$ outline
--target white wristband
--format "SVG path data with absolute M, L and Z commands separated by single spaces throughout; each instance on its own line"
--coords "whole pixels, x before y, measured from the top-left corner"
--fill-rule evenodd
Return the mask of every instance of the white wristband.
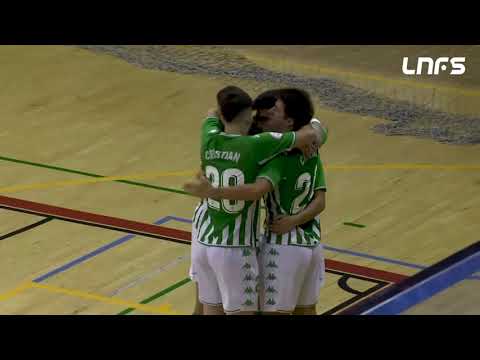
M 318 119 L 314 118 L 310 121 L 311 126 L 314 128 L 320 130 L 324 130 L 322 129 L 323 127 L 321 123 Z

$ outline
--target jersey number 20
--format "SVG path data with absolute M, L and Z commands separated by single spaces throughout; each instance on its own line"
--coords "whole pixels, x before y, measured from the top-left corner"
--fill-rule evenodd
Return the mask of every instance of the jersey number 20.
M 239 169 L 234 168 L 230 168 L 225 170 L 220 174 L 219 170 L 212 166 L 206 166 L 205 170 L 206 176 L 209 180 L 213 187 L 222 187 L 242 185 L 244 184 L 244 176 L 243 172 Z M 236 213 L 242 211 L 245 205 L 245 201 L 241 201 L 237 200 L 236 201 L 230 200 L 225 199 L 220 202 L 209 198 L 208 201 L 208 205 L 212 208 L 217 210 L 221 210 L 223 208 L 224 211 L 230 213 Z

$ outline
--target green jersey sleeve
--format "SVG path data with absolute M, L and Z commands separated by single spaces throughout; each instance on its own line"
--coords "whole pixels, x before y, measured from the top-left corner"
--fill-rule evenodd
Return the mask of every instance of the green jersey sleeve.
M 201 132 L 201 141 L 202 145 L 206 143 L 212 135 L 215 135 L 219 133 L 224 130 L 223 125 L 219 119 L 215 117 L 207 117 L 204 121 L 202 125 Z
M 322 162 L 319 156 L 318 158 L 317 167 L 315 179 L 314 189 L 315 191 L 320 190 L 325 190 L 326 192 L 326 184 L 324 171 Z
M 271 182 L 273 188 L 276 188 L 280 182 L 282 178 L 282 169 L 284 162 L 281 156 L 279 156 L 270 161 L 263 166 L 260 170 L 259 174 L 257 175 L 257 179 L 264 178 Z
M 256 160 L 259 165 L 263 165 L 276 156 L 281 153 L 285 151 L 291 150 L 295 142 L 295 133 L 293 132 L 282 133 L 268 132 L 267 132 L 252 136 L 256 140 L 254 141 Z

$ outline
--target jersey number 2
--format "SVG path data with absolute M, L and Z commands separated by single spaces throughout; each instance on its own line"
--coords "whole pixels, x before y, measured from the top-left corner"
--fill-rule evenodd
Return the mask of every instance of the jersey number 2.
M 305 208 L 305 204 L 301 206 L 300 204 L 304 201 L 308 194 L 309 194 L 312 183 L 311 179 L 311 175 L 308 173 L 304 173 L 298 177 L 295 187 L 295 190 L 299 191 L 303 189 L 303 192 L 295 198 L 292 204 L 291 214 L 297 214 Z

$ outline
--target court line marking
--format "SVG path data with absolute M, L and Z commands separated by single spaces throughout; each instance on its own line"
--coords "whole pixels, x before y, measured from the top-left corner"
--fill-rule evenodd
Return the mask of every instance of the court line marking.
M 127 175 L 106 176 L 65 168 L 6 157 L 0 155 L 0 160 L 13 162 L 65 172 L 97 178 L 92 180 L 67 180 L 19 185 L 14 185 L 6 187 L 0 188 L 0 193 L 12 193 L 29 190 L 65 187 L 100 183 L 105 182 L 119 182 L 158 190 L 171 192 L 192 196 L 183 190 L 159 186 L 127 180 L 125 179 L 142 179 L 173 176 L 193 176 L 197 170 L 187 170 L 175 172 L 151 172 Z M 453 171 L 480 171 L 480 165 L 472 164 L 439 165 L 431 164 L 396 163 L 384 163 L 386 164 L 344 165 L 325 165 L 325 169 L 330 171 L 339 170 L 428 170 Z
M 78 223 L 125 232 L 130 234 L 134 234 L 182 243 L 190 243 L 190 233 L 182 230 L 168 228 L 157 225 L 97 214 L 81 211 L 40 203 L 8 197 L 0 195 L 0 207 L 31 214 L 47 216 L 67 221 Z
M 6 208 L 18 211 L 49 216 L 68 221 L 125 232 L 131 234 L 135 234 L 183 244 L 191 244 L 191 233 L 186 231 L 155 225 L 102 215 L 64 208 L 20 199 L 12 198 L 0 195 L 0 207 Z M 355 267 L 357 270 L 363 268 L 366 273 L 371 273 L 384 274 L 381 276 L 404 276 L 392 273 L 344 263 L 337 262 L 330 260 L 344 269 Z M 372 277 L 376 278 L 370 275 L 366 275 Z
M 407 278 L 407 276 L 365 267 L 327 259 L 326 264 L 327 267 L 332 270 L 337 270 L 355 275 L 363 275 L 374 279 L 378 279 L 395 283 Z M 85 255 L 73 260 L 66 264 L 58 267 L 47 273 L 33 280 L 33 284 L 37 284 L 61 272 L 63 272 L 85 261 L 110 249 L 134 238 L 134 235 L 129 235 L 121 238 L 109 244 L 103 246 Z M 173 220 L 191 224 L 191 220 L 174 216 L 167 216 L 158 220 L 157 223 L 163 224 L 169 221 Z M 159 297 L 161 293 L 165 294 L 181 286 L 174 287 L 172 286 L 142 301 L 146 301 L 156 296 Z M 186 282 L 181 285 L 183 285 L 189 281 L 181 280 Z M 129 308 L 133 308 L 131 305 Z
M 391 285 L 391 284 L 384 282 L 377 282 L 376 284 L 367 290 L 356 295 L 322 313 L 321 315 L 333 315 L 371 296 Z M 346 276 L 340 273 L 341 272 L 337 272 L 327 271 L 341 276 L 343 276 L 339 279 L 338 284 L 342 290 L 344 290 L 339 283 L 341 279 Z M 373 280 L 361 277 L 360 278 L 365 281 L 369 281 L 373 283 Z M 360 277 L 352 276 L 352 278 L 358 278 Z
M 438 293 L 464 280 L 467 276 L 480 270 L 480 241 L 479 241 L 453 254 L 410 278 L 404 283 L 397 286 L 393 287 L 379 296 L 368 301 L 362 303 L 356 308 L 349 310 L 354 312 L 358 312 L 362 315 L 394 315 L 402 313 L 417 304 L 424 302 Z
M 35 223 L 23 227 L 13 231 L 7 234 L 0 236 L 0 241 L 9 238 L 27 231 L 35 228 L 52 220 L 54 219 L 51 217 L 47 217 Z
M 22 292 L 32 287 L 32 284 L 29 280 L 28 282 L 24 282 L 18 285 L 14 288 L 2 294 L 0 294 L 0 301 L 5 301 L 16 296 Z
M 0 193 L 5 194 L 19 192 L 29 190 L 34 190 L 54 188 L 59 188 L 73 186 L 92 184 L 96 184 L 106 182 L 112 182 L 129 179 L 149 179 L 163 177 L 192 176 L 197 172 L 188 170 L 189 171 L 167 172 L 155 172 L 118 176 L 106 176 L 101 178 L 84 180 L 67 180 L 38 183 L 25 184 L 9 186 L 0 188 Z
M 94 300 L 100 302 L 112 305 L 119 305 L 131 307 L 134 307 L 140 310 L 151 313 L 165 315 L 173 315 L 178 314 L 170 309 L 172 308 L 171 304 L 164 304 L 157 306 L 153 306 L 141 304 L 121 299 L 108 297 L 101 295 L 74 289 L 68 289 L 51 285 L 41 284 L 33 282 L 31 286 L 33 288 L 43 289 L 54 293 L 63 294 L 71 296 L 90 300 Z
M 341 165 L 342 164 L 334 165 L 324 165 L 325 169 L 330 170 L 399 170 L 431 170 L 454 171 L 480 171 L 480 165 L 476 164 L 462 164 L 446 165 L 448 164 L 440 165 L 435 164 L 403 163 L 385 163 L 383 164 L 369 164 L 347 165 L 349 164 Z
M 162 290 L 151 296 L 141 301 L 140 304 L 146 304 L 151 302 L 165 295 L 190 282 L 191 282 L 191 278 L 186 278 L 172 285 L 167 288 Z M 136 310 L 136 308 L 132 307 L 125 309 L 117 314 L 118 315 L 126 315 Z
M 352 227 L 365 228 L 366 226 L 367 225 L 360 224 L 349 222 L 344 222 L 343 225 L 352 226 Z
M 120 238 L 110 243 L 100 247 L 90 252 L 67 263 L 52 270 L 45 274 L 34 279 L 33 282 L 39 283 L 53 276 L 66 271 L 69 269 L 86 261 L 108 250 L 118 246 L 134 238 L 136 235 L 131 234 Z M 158 225 L 168 222 L 168 217 L 163 217 L 154 223 Z
M 128 289 L 139 286 L 139 285 L 148 281 L 162 273 L 164 273 L 171 269 L 175 268 L 186 261 L 190 261 L 190 250 L 188 253 L 182 256 L 177 256 L 174 260 L 167 263 L 157 268 L 150 272 L 144 273 L 136 278 L 132 281 L 127 284 L 120 287 L 109 293 L 108 296 L 115 296 Z
M 0 156 L 0 160 L 12 162 L 44 168 L 59 171 L 81 175 L 98 178 L 102 178 L 106 176 L 86 172 L 54 166 L 45 164 L 38 163 L 6 157 L 4 156 Z M 172 192 L 191 196 L 185 192 L 181 190 L 148 184 L 136 182 L 128 180 L 114 180 L 114 181 L 132 185 L 155 189 L 158 190 Z

